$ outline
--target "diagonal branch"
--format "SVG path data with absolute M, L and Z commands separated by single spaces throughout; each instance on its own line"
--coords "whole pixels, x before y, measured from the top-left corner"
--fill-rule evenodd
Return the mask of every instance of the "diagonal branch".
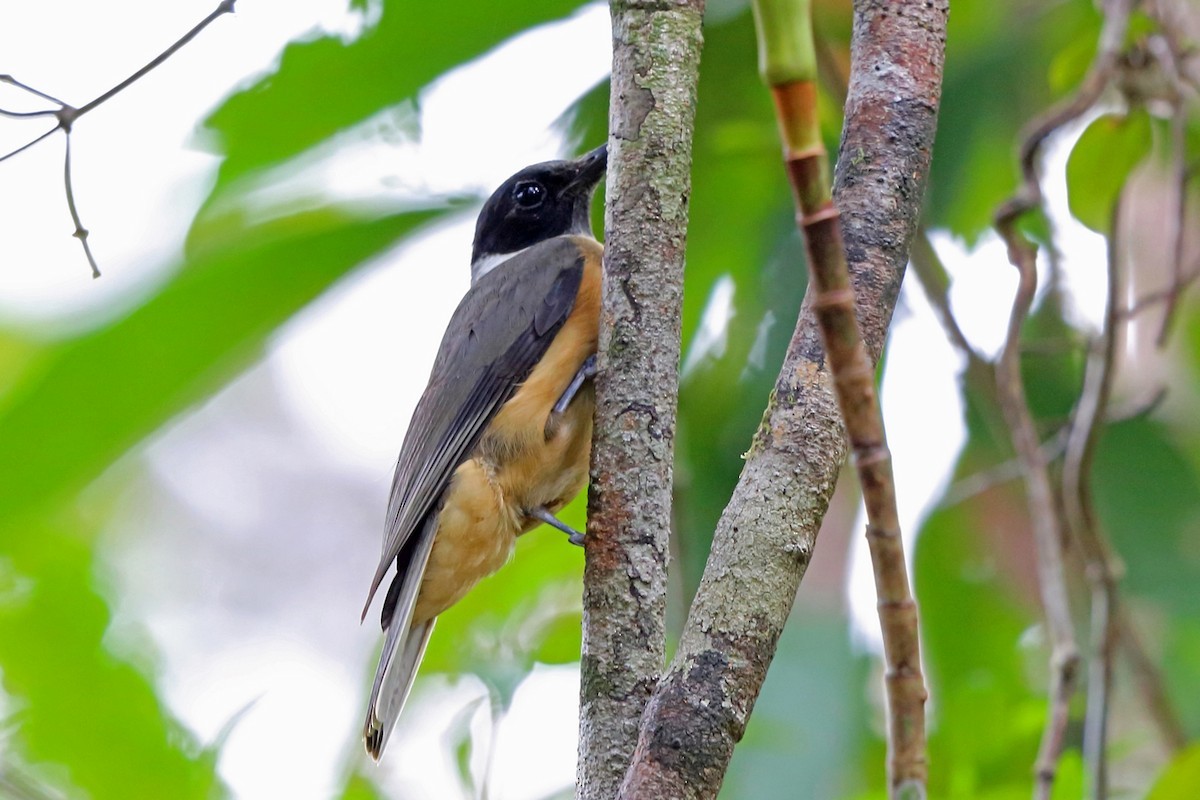
M 736 489 L 718 524 L 708 563 L 688 616 L 678 651 L 647 705 L 636 750 L 619 798 L 715 798 L 736 742 L 740 740 L 806 568 L 847 448 L 816 324 L 810 290 L 774 389 Z M 905 2 L 903 14 L 895 13 L 896 0 L 858 0 L 855 5 L 852 70 L 834 197 L 842 212 L 849 265 L 857 296 L 856 310 L 869 356 L 877 360 L 895 306 L 911 240 L 916 230 L 933 143 L 941 84 L 948 2 Z

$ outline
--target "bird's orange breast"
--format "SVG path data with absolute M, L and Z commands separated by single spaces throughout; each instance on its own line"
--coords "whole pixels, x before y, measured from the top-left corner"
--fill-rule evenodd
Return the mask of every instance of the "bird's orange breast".
M 584 273 L 574 307 L 548 349 L 524 383 L 494 417 L 471 457 L 457 468 L 448 487 L 439 516 L 438 528 L 413 615 L 414 626 L 433 618 L 462 598 L 478 581 L 499 569 L 511 556 L 516 537 L 540 524 L 526 514 L 528 509 L 544 506 L 554 513 L 575 497 L 587 483 L 595 392 L 587 382 L 562 414 L 552 415 L 553 408 L 587 358 L 596 351 L 600 308 L 602 246 L 588 237 L 572 237 L 585 258 Z

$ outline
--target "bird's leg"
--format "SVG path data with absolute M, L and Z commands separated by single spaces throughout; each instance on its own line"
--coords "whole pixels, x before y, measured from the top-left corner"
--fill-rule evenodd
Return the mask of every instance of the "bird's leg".
M 567 534 L 570 542 L 578 546 L 583 546 L 584 540 L 584 534 L 571 528 L 556 517 L 545 506 L 541 506 L 531 509 L 527 509 L 527 514 L 531 517 L 551 526 Z
M 597 372 L 597 355 L 592 353 L 583 363 L 568 386 L 553 407 L 553 412 L 559 414 L 563 413 L 586 380 L 595 376 Z

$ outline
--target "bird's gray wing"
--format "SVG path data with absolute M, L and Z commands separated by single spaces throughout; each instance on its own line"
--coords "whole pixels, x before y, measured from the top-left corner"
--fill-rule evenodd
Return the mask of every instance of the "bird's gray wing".
M 455 469 L 469 457 L 490 421 L 538 363 L 574 306 L 583 273 L 584 257 L 570 237 L 560 237 L 537 244 L 482 277 L 466 294 L 453 315 L 432 368 L 429 383 L 416 408 L 400 452 L 390 496 L 382 554 L 363 613 L 363 618 L 386 572 L 416 529 L 436 506 Z M 384 628 L 391 614 L 384 608 Z

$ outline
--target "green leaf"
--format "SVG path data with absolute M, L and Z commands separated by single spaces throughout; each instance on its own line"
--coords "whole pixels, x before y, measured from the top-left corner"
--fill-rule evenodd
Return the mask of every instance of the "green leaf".
M 354 773 L 349 778 L 338 800 L 385 800 L 385 796 L 381 794 L 369 780 L 358 773 Z
M 1079 138 L 1069 157 L 1066 169 L 1069 207 L 1074 217 L 1094 231 L 1104 234 L 1110 230 L 1116 203 L 1133 169 L 1145 159 L 1151 148 L 1151 127 L 1149 115 L 1143 110 L 1137 110 L 1125 115 L 1108 114 L 1095 119 Z
M 1200 788 L 1200 743 L 1193 743 L 1174 757 L 1154 784 L 1145 800 L 1194 800 Z
M 228 98 L 205 122 L 225 154 L 214 195 L 250 172 L 278 164 L 387 108 L 406 102 L 415 103 L 420 90 L 448 71 L 480 55 L 534 25 L 565 16 L 578 7 L 578 0 L 526 0 L 520 3 L 498 4 L 484 0 L 463 0 L 453 3 L 383 3 L 379 22 L 351 42 L 336 33 L 289 44 L 282 53 L 277 70 Z
M 43 349 L 0 402 L 0 441 L 4 442 L 5 456 L 0 462 L 0 541 L 17 533 L 19 515 L 76 492 L 128 449 L 174 415 L 215 390 L 255 358 L 264 342 L 280 325 L 354 267 L 381 252 L 439 212 L 404 212 L 365 221 L 327 208 L 275 220 L 247 229 L 230 247 L 207 252 L 186 263 L 164 287 L 127 316 L 97 330 Z
M 214 759 L 168 716 L 148 678 L 104 648 L 104 639 L 112 617 L 105 601 L 93 587 L 95 564 L 86 539 L 77 530 L 43 523 L 22 526 L 22 537 L 7 544 L 0 574 L 7 572 L 0 595 L 0 676 L 14 712 L 7 722 L 13 729 L 13 743 L 28 764 L 65 764 L 70 785 L 96 800 L 162 797 L 203 800 L 225 794 L 215 774 Z
M 931 772 L 930 795 L 957 798 L 992 797 L 1028 795 L 1031 766 L 1035 758 L 1045 712 L 1044 687 L 1036 691 L 1028 684 L 1020 639 L 1033 622 L 1029 609 L 1019 607 L 993 554 L 975 533 L 982 525 L 971 505 L 936 510 L 926 521 L 917 540 L 914 567 L 915 587 L 921 610 L 922 648 L 928 659 L 927 670 L 931 694 L 936 700 L 930 707 L 930 761 L 940 766 Z

